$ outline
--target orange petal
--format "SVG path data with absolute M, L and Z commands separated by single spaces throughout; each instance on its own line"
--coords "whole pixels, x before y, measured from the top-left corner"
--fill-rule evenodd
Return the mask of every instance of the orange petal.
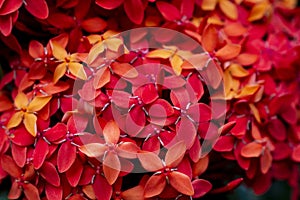
M 63 77 L 67 69 L 66 64 L 67 63 L 62 63 L 60 64 L 56 67 L 56 68 L 54 72 L 53 78 L 53 82 L 54 84 L 57 83 L 60 78 Z
M 150 172 L 153 172 L 163 168 L 162 162 L 161 160 L 155 153 L 151 152 L 141 152 L 143 153 L 139 153 L 137 156 L 142 165 L 144 169 Z
M 68 55 L 67 51 L 57 42 L 55 41 L 50 41 L 50 43 L 52 50 L 53 56 L 57 59 L 61 61 L 65 61 L 64 60 Z
M 229 18 L 233 20 L 236 20 L 238 17 L 238 12 L 237 8 L 235 4 L 228 0 L 220 0 L 219 3 L 220 8 L 225 15 Z
M 253 157 L 259 157 L 261 155 L 263 146 L 261 144 L 254 142 L 253 142 L 246 144 L 241 150 L 241 155 L 244 157 L 250 158 Z
M 236 22 L 236 23 L 227 24 L 224 28 L 224 31 L 227 36 L 236 37 L 244 35 L 247 31 L 247 29 L 240 23 Z
M 105 48 L 104 42 L 100 42 L 98 43 L 91 48 L 87 58 L 87 63 L 91 64 L 99 55 L 100 54 L 104 52 Z
M 110 72 L 108 68 L 106 67 L 104 67 L 100 69 L 96 72 L 93 84 L 95 89 L 97 89 L 101 88 L 105 85 L 110 81 Z
M 144 197 L 147 198 L 153 197 L 158 195 L 164 190 L 166 183 L 166 177 L 164 175 L 160 174 L 161 175 L 154 175 L 150 177 L 145 186 L 145 188 Z
M 205 156 L 205 157 L 199 159 L 199 161 L 194 164 L 192 169 L 193 171 L 193 177 L 199 176 L 206 171 L 207 168 L 209 163 L 209 156 Z
M 203 33 L 202 40 L 202 44 L 205 50 L 209 52 L 210 52 L 214 51 L 217 45 L 218 41 L 218 34 L 216 29 L 213 25 L 209 25 L 204 31 Z
M 35 112 L 40 110 L 51 100 L 52 96 L 49 96 L 45 97 L 35 97 L 29 104 L 27 108 L 27 111 L 30 112 Z
M 122 193 L 121 195 L 124 200 L 134 200 L 145 199 L 143 198 L 144 196 L 144 190 L 143 186 L 139 185 L 138 186 L 131 188 L 123 192 Z
M 105 45 L 106 43 L 107 48 L 115 52 L 117 52 L 123 43 L 123 41 L 121 39 L 117 38 L 109 38 L 105 40 Z
M 191 196 L 194 194 L 194 191 L 190 178 L 186 175 L 182 173 L 176 171 L 172 171 L 168 176 L 171 186 L 177 190 L 179 192 L 186 195 Z
M 79 150 L 83 153 L 89 157 L 99 157 L 103 155 L 107 149 L 107 146 L 103 145 L 105 144 L 97 143 L 89 143 L 91 144 L 87 144 L 79 147 Z
M 255 63 L 257 61 L 258 57 L 256 54 L 247 53 L 243 53 L 239 55 L 236 59 L 239 64 L 246 66 L 251 65 Z
M 171 167 L 177 167 L 179 163 L 180 163 L 184 156 L 187 149 L 184 141 L 182 141 L 177 143 L 170 148 L 169 149 L 166 154 L 165 158 L 166 166 Z
M 231 64 L 228 69 L 229 70 L 231 75 L 238 78 L 242 78 L 248 76 L 249 74 L 249 72 L 240 65 L 238 64 Z
M 68 68 L 71 73 L 72 74 L 77 77 L 83 80 L 86 80 L 87 78 L 87 76 L 84 70 L 84 68 L 82 64 L 76 62 L 72 62 L 68 64 Z
M 152 51 L 147 54 L 146 57 L 151 58 L 159 58 L 166 59 L 172 56 L 173 54 L 173 52 L 169 50 L 162 49 L 159 49 Z
M 28 99 L 26 95 L 22 92 L 20 92 L 15 98 L 14 103 L 16 107 L 16 108 L 21 109 L 27 107 L 28 103 Z
M 92 185 L 90 184 L 91 185 L 86 185 L 82 187 L 82 190 L 86 196 L 90 199 L 96 199 L 96 196 Z
M 134 78 L 138 76 L 138 73 L 136 69 L 131 65 L 127 63 L 120 63 L 114 62 L 111 66 L 113 70 L 113 72 L 114 72 L 120 76 L 122 77 L 129 78 Z
M 182 71 L 182 67 L 181 67 L 183 63 L 182 57 L 181 59 L 178 55 L 175 54 L 170 60 L 171 65 L 173 70 L 178 77 L 180 75 Z
M 226 45 L 217 51 L 215 55 L 217 55 L 215 56 L 222 60 L 229 60 L 234 58 L 238 56 L 241 50 L 241 45 L 235 44 L 226 44 Z
M 106 156 L 103 162 L 103 171 L 106 178 L 109 184 L 112 185 L 117 179 L 119 175 L 121 167 L 120 161 L 118 156 L 116 153 L 112 152 L 109 151 Z
M 120 130 L 116 122 L 114 121 L 109 121 L 105 126 L 103 130 L 103 133 L 105 141 L 113 144 L 117 144 L 119 140 L 120 134 Z
M 269 150 L 267 150 L 269 149 L 265 150 L 260 158 L 261 170 L 262 173 L 265 174 L 268 172 L 272 164 L 272 156 Z
M 137 153 L 140 149 L 137 145 L 132 142 L 125 142 L 121 143 L 118 147 L 118 154 L 120 157 L 132 159 L 135 158 L 137 158 Z
M 256 91 L 257 92 L 260 87 L 260 85 L 247 85 L 243 87 L 239 94 L 234 97 L 237 98 L 242 98 L 253 95 Z
M 44 51 L 44 48 L 42 44 L 35 40 L 31 40 L 33 41 L 30 41 L 29 46 L 29 52 L 30 56 L 34 58 L 38 58 L 43 55 Z
M 23 122 L 27 131 L 34 137 L 36 136 L 37 132 L 37 124 L 36 126 L 37 117 L 33 114 L 29 113 L 25 113 L 24 115 L 24 119 Z
M 265 15 L 270 14 L 271 14 L 272 9 L 271 5 L 267 2 L 261 2 L 263 3 L 259 3 L 253 6 L 251 10 L 250 14 L 248 18 L 248 22 L 249 20 L 250 22 L 262 19 Z
M 210 11 L 214 10 L 217 4 L 218 0 L 203 0 L 202 3 L 201 8 L 206 11 Z
M 12 116 L 7 125 L 7 128 L 10 129 L 16 127 L 21 123 L 23 119 L 24 113 L 23 111 L 18 111 L 20 112 L 17 112 Z

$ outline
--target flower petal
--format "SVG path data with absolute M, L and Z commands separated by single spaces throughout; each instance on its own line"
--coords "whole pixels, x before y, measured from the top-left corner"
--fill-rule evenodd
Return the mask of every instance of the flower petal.
M 56 84 L 61 77 L 63 77 L 67 70 L 67 68 L 66 63 L 62 63 L 58 65 L 57 66 L 54 72 L 53 79 L 53 83 Z
M 26 4 L 24 4 L 27 11 L 33 15 L 34 16 L 40 19 L 45 19 L 47 18 L 49 14 L 49 10 L 47 4 L 48 3 L 44 0 L 25 0 Z
M 264 174 L 266 174 L 269 170 L 272 164 L 272 156 L 269 150 L 267 148 L 263 153 L 261 157 L 260 156 L 261 172 Z
M 158 9 L 164 18 L 169 21 L 179 20 L 181 16 L 179 10 L 172 4 L 165 2 L 161 1 L 157 1 L 156 4 Z
M 226 44 L 226 45 L 217 51 L 215 55 L 220 59 L 223 60 L 223 61 L 232 59 L 238 56 L 241 50 L 241 45 L 237 44 Z
M 43 164 L 45 160 L 47 155 L 49 152 L 49 147 L 47 143 L 43 139 L 39 139 L 36 144 L 33 154 L 33 165 L 35 169 L 39 169 Z
M 58 171 L 61 173 L 65 172 L 71 167 L 74 162 L 76 158 L 76 147 L 73 145 L 72 145 L 70 141 L 63 143 L 58 151 L 57 158 L 57 163 Z
M 67 51 L 57 42 L 55 41 L 51 41 L 50 43 L 52 50 L 53 56 L 60 61 L 65 61 L 65 59 L 68 55 Z
M 117 144 L 119 140 L 120 134 L 120 130 L 116 122 L 114 121 L 109 121 L 105 126 L 103 130 L 103 133 L 105 141 L 113 144 Z
M 114 184 L 118 177 L 120 173 L 121 168 L 121 164 L 118 156 L 116 153 L 109 151 L 104 159 L 103 164 L 103 171 L 105 176 L 107 180 L 110 185 Z
M 124 9 L 129 19 L 136 24 L 141 24 L 143 22 L 144 14 L 144 9 L 143 2 L 140 0 L 125 0 L 124 3 Z
M 197 179 L 196 181 L 195 179 L 192 183 L 195 193 L 193 196 L 193 198 L 199 198 L 203 196 L 212 189 L 212 185 L 209 181 L 202 179 Z
M 215 49 L 217 45 L 218 41 L 218 34 L 216 28 L 212 25 L 210 25 L 206 27 L 203 33 L 201 42 L 205 50 L 209 52 L 213 52 Z
M 107 22 L 104 20 L 98 17 L 93 17 L 95 18 L 91 18 L 84 20 L 81 24 L 82 28 L 86 31 L 90 33 L 94 33 L 102 31 L 107 27 Z
M 81 80 L 86 80 L 87 78 L 86 73 L 85 73 L 83 65 L 79 63 L 75 62 L 71 62 L 70 64 L 69 62 L 68 69 L 70 70 L 71 74 L 72 74 L 78 78 L 83 79 Z
M 16 178 L 20 177 L 22 173 L 23 173 L 21 168 L 17 166 L 17 165 L 11 157 L 6 155 L 1 155 L 1 165 L 2 169 L 6 172 L 11 176 Z
M 27 113 L 24 114 L 24 118 L 23 122 L 27 131 L 34 137 L 36 137 L 37 133 L 37 123 L 36 125 L 37 118 L 35 114 Z
M 29 102 L 27 96 L 22 92 L 20 92 L 15 98 L 14 103 L 16 107 L 16 108 L 21 109 L 27 107 L 27 106 Z
M 136 78 L 138 75 L 138 71 L 131 65 L 127 63 L 120 63 L 114 62 L 114 64 L 113 62 L 111 66 L 113 70 L 113 72 L 114 72 L 120 76 L 120 77 L 129 78 Z
M 50 162 L 48 162 L 46 161 L 40 169 L 39 172 L 42 177 L 49 183 L 56 187 L 60 186 L 60 178 L 58 173 L 54 165 Z
M 238 11 L 236 5 L 229 0 L 220 0 L 219 3 L 220 8 L 225 15 L 230 19 L 235 20 L 238 18 Z
M 254 142 L 252 142 L 247 144 L 242 148 L 241 153 L 241 155 L 248 158 L 255 157 L 259 157 L 261 155 L 263 146 L 261 144 Z
M 79 150 L 83 153 L 89 157 L 99 157 L 103 155 L 107 149 L 107 148 L 104 144 L 96 143 L 89 143 L 91 144 L 87 144 L 80 147 Z
M 162 162 L 161 160 L 155 153 L 151 152 L 140 152 L 142 153 L 138 153 L 137 156 L 143 167 L 143 168 L 149 172 L 153 172 L 163 168 Z
M 23 185 L 24 193 L 27 199 L 30 200 L 40 200 L 40 197 L 38 189 L 37 190 L 36 186 L 35 186 L 30 183 L 25 184 Z
M 51 100 L 52 96 L 49 96 L 45 97 L 35 97 L 29 104 L 27 108 L 28 111 L 30 112 L 34 112 L 39 111 Z
M 182 173 L 176 171 L 172 171 L 168 176 L 171 186 L 177 190 L 179 192 L 186 195 L 190 196 L 194 195 L 194 191 L 190 178 L 186 175 Z
M 184 156 L 187 149 L 184 141 L 182 141 L 177 143 L 171 147 L 169 149 L 166 154 L 165 159 L 166 166 L 173 168 L 173 167 L 177 167 L 178 165 L 182 160 Z
M 154 175 L 149 178 L 145 186 L 144 191 L 144 197 L 147 198 L 153 197 L 158 195 L 164 190 L 166 183 L 166 177 L 162 174 L 158 175 Z
M 17 112 L 14 114 L 13 115 L 9 121 L 7 125 L 8 130 L 9 129 L 19 126 L 22 121 L 24 116 L 24 112 L 20 111 L 18 112 Z

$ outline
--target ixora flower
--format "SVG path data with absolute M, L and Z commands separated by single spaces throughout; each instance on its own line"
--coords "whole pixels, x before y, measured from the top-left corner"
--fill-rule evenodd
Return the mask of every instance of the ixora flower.
M 299 41 L 300 13 L 295 0 L 80 0 L 0 0 L 0 189 L 10 187 L 10 191 L 0 193 L 0 200 L 2 194 L 7 193 L 9 199 L 66 199 L 133 200 L 156 199 L 214 199 L 233 191 L 243 183 L 243 191 L 253 190 L 256 195 L 264 194 L 278 179 L 290 186 L 291 200 L 299 200 L 300 126 L 300 99 L 298 94 L 300 79 L 300 45 Z
M 51 99 L 52 98 L 51 96 L 43 97 L 35 97 L 31 100 L 29 100 L 27 96 L 23 93 L 19 93 L 16 97 L 14 103 L 16 112 L 15 112 L 10 120 L 7 125 L 7 128 L 10 129 L 18 126 L 23 122 L 27 130 L 31 135 L 35 137 L 37 133 L 37 124 L 36 126 L 37 120 L 37 112 L 41 110 Z

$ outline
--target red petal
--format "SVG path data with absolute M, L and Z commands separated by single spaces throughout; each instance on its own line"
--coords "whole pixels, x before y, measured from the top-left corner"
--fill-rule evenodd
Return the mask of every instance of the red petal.
M 7 197 L 9 199 L 20 199 L 18 198 L 20 197 L 22 193 L 22 189 L 23 188 L 19 187 L 19 183 L 15 181 L 12 183 L 12 186 Z
M 108 152 L 103 162 L 103 171 L 105 176 L 107 180 L 110 185 L 114 184 L 114 183 L 117 179 L 119 175 L 121 168 L 121 164 L 119 158 L 117 154 L 113 152 Z
M 232 150 L 234 146 L 235 142 L 235 138 L 234 137 L 229 135 L 230 136 L 221 136 L 216 143 L 213 148 L 215 151 L 222 152 L 227 152 Z
M 60 186 L 60 178 L 58 173 L 55 167 L 52 163 L 48 162 L 45 162 L 42 167 L 41 167 L 39 171 L 41 176 L 49 183 L 56 187 Z
M 191 148 L 191 147 L 194 143 L 194 141 L 196 137 L 196 129 L 194 125 L 191 121 L 191 120 L 184 118 L 182 118 L 180 122 L 177 124 L 176 128 L 177 136 L 176 134 L 176 139 L 179 143 L 179 141 L 184 141 L 187 149 Z M 174 139 L 173 141 L 175 141 Z
M 10 34 L 12 30 L 12 17 L 9 15 L 5 15 L 7 16 L 1 16 L 0 19 L 0 30 L 3 35 L 6 36 L 10 35 Z
M 54 187 L 54 186 L 50 184 L 46 184 L 45 187 L 45 191 L 47 199 L 63 199 L 63 191 L 61 187 Z
M 143 4 L 141 0 L 125 0 L 124 3 L 124 9 L 129 19 L 136 24 L 141 24 L 143 20 L 144 16 L 144 8 Z
M 287 136 L 287 132 L 285 127 L 283 123 L 280 121 L 282 120 L 280 120 L 276 118 L 277 119 L 274 119 L 270 120 L 268 126 L 268 130 L 271 135 L 275 139 L 279 141 L 283 141 L 285 140 Z
M 43 45 L 39 42 L 35 40 L 31 40 L 33 41 L 30 41 L 29 46 L 29 53 L 31 57 L 35 58 L 39 58 L 44 55 L 44 49 Z
M 147 104 L 153 103 L 154 101 L 158 99 L 158 97 L 159 97 L 156 89 L 154 84 L 148 84 L 142 88 L 142 93 L 141 98 L 144 103 Z
M 150 177 L 145 186 L 145 188 L 144 197 L 147 198 L 153 197 L 158 195 L 164 190 L 166 183 L 166 178 L 165 176 L 161 174 L 162 175 L 154 175 Z
M 37 187 L 29 183 L 28 184 L 24 184 L 23 186 L 24 192 L 25 195 L 28 200 L 40 200 L 39 192 L 37 188 L 35 188 Z
M 166 100 L 162 99 L 158 99 L 152 104 L 151 105 L 148 110 L 149 115 L 155 117 L 163 118 L 163 119 L 168 117 L 172 115 L 174 112 L 174 111 L 171 105 Z
M 29 12 L 34 16 L 40 19 L 46 19 L 48 17 L 49 11 L 47 4 L 45 0 L 26 0 L 25 7 L 27 10 Z
M 156 4 L 158 9 L 162 15 L 166 20 L 171 21 L 179 20 L 181 16 L 178 9 L 173 5 L 172 4 L 161 1 L 157 1 Z
M 1 155 L 1 165 L 3 170 L 5 171 L 11 176 L 16 178 L 21 176 L 22 172 L 22 169 L 16 165 L 16 164 L 11 157 L 10 157 L 6 155 Z
M 12 156 L 17 165 L 22 168 L 25 165 L 26 161 L 27 147 L 21 147 L 17 145 L 13 144 L 12 144 L 11 148 L 12 154 Z
M 14 137 L 12 138 L 12 142 L 20 146 L 28 146 L 34 143 L 34 137 L 26 130 L 24 126 L 19 127 L 21 128 L 16 129 L 13 133 Z
M 102 31 L 106 28 L 107 24 L 104 20 L 98 17 L 93 17 L 95 18 L 90 18 L 86 20 L 84 20 L 81 24 L 82 28 L 86 31 L 90 33 L 94 33 Z
M 193 16 L 194 6 L 195 0 L 191 0 L 187 1 L 182 1 L 181 3 L 181 7 L 180 12 L 181 10 L 181 15 L 183 15 L 187 17 L 187 18 L 191 18 Z
M 193 196 L 193 198 L 199 198 L 203 196 L 212 189 L 212 185 L 209 181 L 202 179 L 197 179 L 196 181 L 195 179 L 192 183 L 195 193 Z
M 297 146 L 293 149 L 293 151 L 292 156 L 291 156 L 294 161 L 299 162 L 300 162 L 300 145 L 299 145 Z
M 75 22 L 73 18 L 72 17 L 65 14 L 59 13 L 52 13 L 47 19 L 48 22 L 52 25 L 60 29 L 67 29 L 71 28 L 75 26 Z
M 68 180 L 68 181 L 72 187 L 76 187 L 78 184 L 80 180 L 83 170 L 83 165 L 77 158 L 74 163 L 71 167 L 66 173 L 66 177 Z
M 94 181 L 93 186 L 95 194 L 98 200 L 110 200 L 113 192 L 112 188 L 108 183 L 106 179 L 102 176 L 101 175 L 97 175 Z
M 18 41 L 14 35 L 12 35 L 12 34 L 6 37 L 1 34 L 0 33 L 0 38 L 3 43 L 8 47 L 19 54 L 20 56 L 22 52 L 22 49 Z
M 194 191 L 190 178 L 186 175 L 182 173 L 174 171 L 175 172 L 171 172 L 168 176 L 171 186 L 177 190 L 179 192 L 186 195 L 190 196 L 194 195 Z
M 224 187 L 213 190 L 212 193 L 223 193 L 229 191 L 231 191 L 237 187 L 242 183 L 243 179 L 244 178 L 238 178 L 230 182 L 225 186 Z
M 1 15 L 6 15 L 12 13 L 16 11 L 22 6 L 23 2 L 22 0 L 13 0 L 7 1 L 7 0 L 1 5 L 0 14 Z
M 134 106 L 126 117 L 126 132 L 131 136 L 135 136 L 143 129 L 146 122 L 146 117 L 144 112 L 140 106 Z
M 71 167 L 74 162 L 76 158 L 76 148 L 74 145 L 73 146 L 69 140 L 68 142 L 64 142 L 61 146 L 58 152 L 57 159 L 57 163 L 58 171 L 61 173 L 65 172 Z
M 101 7 L 106 9 L 111 10 L 116 8 L 121 5 L 124 1 L 125 0 L 117 0 L 113 1 L 109 0 L 96 0 L 96 4 Z
M 47 143 L 42 139 L 39 139 L 37 142 L 33 155 L 33 164 L 35 169 L 39 169 L 43 164 L 49 151 L 49 147 Z
M 61 123 L 58 123 L 50 129 L 44 133 L 44 136 L 48 141 L 53 142 L 57 141 L 61 139 L 65 136 L 67 132 L 67 128 L 65 124 Z

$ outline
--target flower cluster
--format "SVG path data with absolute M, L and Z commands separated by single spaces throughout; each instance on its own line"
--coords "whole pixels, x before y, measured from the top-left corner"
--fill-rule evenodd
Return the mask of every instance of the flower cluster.
M 10 184 L 9 199 L 98 199 L 102 200 L 185 199 L 197 199 L 205 196 L 209 197 L 230 191 L 244 183 L 257 194 L 265 193 L 275 179 L 287 181 L 292 189 L 291 199 L 299 199 L 300 125 L 300 98 L 298 94 L 300 81 L 300 13 L 294 0 L 98 0 L 63 0 L 59 1 L 41 0 L 2 0 L 0 4 L 1 78 L 0 87 L 0 183 Z

